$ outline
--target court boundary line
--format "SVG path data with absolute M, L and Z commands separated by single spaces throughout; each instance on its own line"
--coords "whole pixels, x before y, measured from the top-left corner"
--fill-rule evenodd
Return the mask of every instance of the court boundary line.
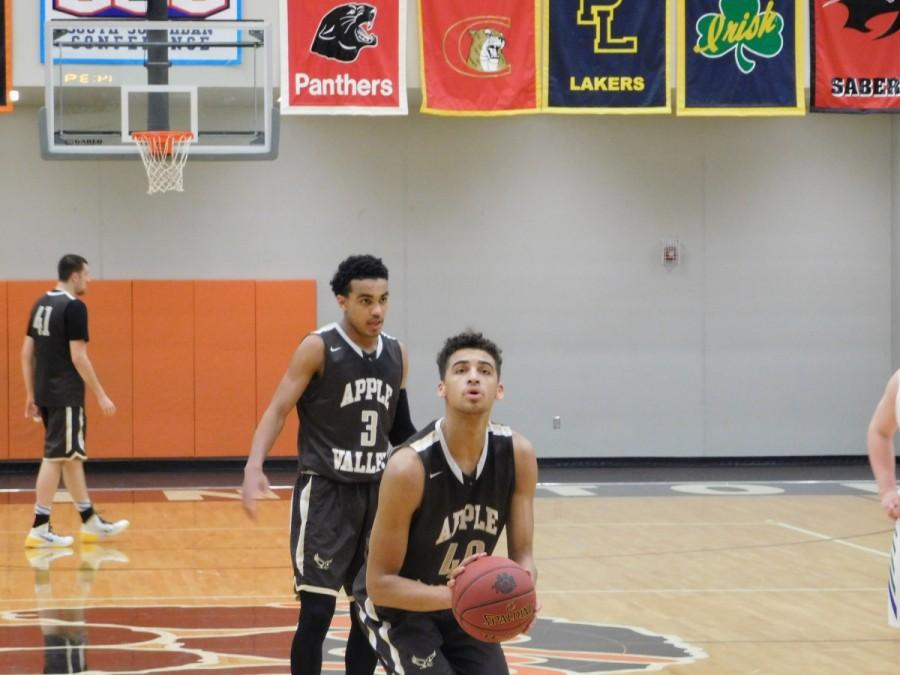
M 564 486 L 586 488 L 612 486 L 653 486 L 676 485 L 715 485 L 719 486 L 772 484 L 781 485 L 840 485 L 850 483 L 863 483 L 870 482 L 874 484 L 874 480 L 864 481 L 852 478 L 846 479 L 810 480 L 705 480 L 670 481 L 637 481 L 581 482 L 577 483 L 567 482 L 537 482 L 537 488 L 544 488 Z M 190 486 L 112 487 L 92 486 L 92 492 L 129 492 L 183 490 L 240 490 L 240 486 Z M 0 494 L 32 493 L 36 490 L 32 488 L 0 488 Z M 269 487 L 272 490 L 292 490 L 294 485 L 277 485 Z M 732 496 L 726 494 L 710 496 Z
M 890 558 L 890 554 L 885 552 L 846 541 L 842 538 L 827 535 L 804 528 L 779 521 L 771 520 L 767 520 L 768 523 L 813 537 L 817 539 L 842 545 L 881 557 Z

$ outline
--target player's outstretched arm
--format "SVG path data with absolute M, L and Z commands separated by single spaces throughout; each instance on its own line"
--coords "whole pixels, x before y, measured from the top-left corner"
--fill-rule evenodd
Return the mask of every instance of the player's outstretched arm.
M 286 371 L 277 388 L 254 433 L 248 458 L 244 470 L 244 478 L 241 490 L 243 508 L 250 517 L 256 519 L 256 497 L 269 491 L 269 483 L 263 471 L 263 464 L 282 429 L 286 419 L 313 377 L 321 371 L 324 361 L 324 342 L 320 336 L 312 334 L 304 338 L 295 351 Z
M 511 502 L 507 541 L 509 557 L 531 573 L 534 580 L 537 580 L 537 572 L 533 557 L 533 544 L 534 522 L 533 502 L 535 494 L 538 471 L 535 451 L 529 440 L 515 432 L 513 436 L 516 482 Z
M 889 517 L 896 519 L 900 516 L 900 496 L 897 492 L 895 474 L 895 454 L 892 440 L 898 425 L 895 409 L 900 378 L 900 370 L 888 380 L 883 396 L 876 407 L 868 428 L 867 439 L 868 456 L 876 481 L 883 509 Z
M 399 576 L 407 551 L 409 533 L 412 516 L 419 507 L 424 490 L 424 467 L 413 450 L 405 446 L 393 453 L 384 471 L 379 492 L 379 500 L 369 543 L 366 577 L 367 592 L 373 604 L 411 611 L 433 611 L 451 608 L 451 591 L 446 585 L 435 586 Z

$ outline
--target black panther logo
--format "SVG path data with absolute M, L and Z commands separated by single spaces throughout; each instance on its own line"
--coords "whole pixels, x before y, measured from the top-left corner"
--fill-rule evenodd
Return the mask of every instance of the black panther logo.
M 310 50 L 324 57 L 344 62 L 352 62 L 356 60 L 363 47 L 374 47 L 377 43 L 377 37 L 369 32 L 373 27 L 377 8 L 370 5 L 353 3 L 338 6 L 329 11 L 321 20 Z
M 900 31 L 900 0 L 828 0 L 824 6 L 828 6 L 832 4 L 837 3 L 845 5 L 849 13 L 844 27 L 867 33 L 872 31 L 866 25 L 870 19 L 881 14 L 892 13 L 897 13 L 893 24 L 881 35 L 876 39 L 882 39 Z

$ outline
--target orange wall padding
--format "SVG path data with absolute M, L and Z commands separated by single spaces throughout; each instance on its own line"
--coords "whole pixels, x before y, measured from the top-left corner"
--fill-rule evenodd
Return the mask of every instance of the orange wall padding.
M 29 459 L 42 457 L 43 437 L 42 425 L 24 417 L 25 392 L 21 371 L 20 357 L 23 340 L 25 336 L 30 311 L 34 303 L 41 294 L 53 288 L 55 284 L 47 281 L 13 281 L 7 283 L 7 337 L 8 389 L 9 394 L 8 407 L 9 430 L 8 435 L 9 459 Z
M 316 282 L 311 281 L 257 281 L 256 286 L 256 371 L 257 391 L 256 395 L 257 419 L 262 415 L 283 375 L 294 352 L 305 335 L 316 328 Z M 288 418 L 270 456 L 296 456 L 297 450 L 298 418 L 293 412 Z
M 195 378 L 195 450 L 197 456 L 246 456 L 257 420 L 256 410 L 255 355 L 256 344 L 255 329 L 255 291 L 253 282 L 235 281 L 206 281 L 197 283 L 195 289 L 195 333 L 194 348 Z
M 89 457 L 96 458 L 110 457 L 129 458 L 133 456 L 133 374 L 132 283 L 128 281 L 92 282 L 85 298 L 88 308 L 90 340 L 88 354 L 104 388 L 117 407 L 117 413 L 111 418 L 104 418 L 92 393 L 86 391 L 87 436 L 86 441 Z
M 8 355 L 7 283 L 0 281 L 0 460 L 7 459 L 9 452 L 9 428 L 8 424 L 9 416 L 9 387 L 1 384 L 8 382 L 10 374 Z
M 181 457 L 194 455 L 194 283 L 190 281 L 133 281 L 133 299 L 134 423 L 133 427 L 134 457 Z
M 90 458 L 211 457 L 246 456 L 257 421 L 265 409 L 300 340 L 317 325 L 315 281 L 93 281 L 85 298 L 90 320 L 90 357 L 107 392 L 118 408 L 114 418 L 103 417 L 91 393 L 87 393 L 87 450 Z M 54 286 L 53 281 L 0 283 L 0 459 L 40 459 L 42 444 L 42 427 L 24 418 L 24 397 L 19 356 L 30 308 L 39 295 Z M 297 419 L 292 413 L 270 456 L 294 456 L 296 452 Z

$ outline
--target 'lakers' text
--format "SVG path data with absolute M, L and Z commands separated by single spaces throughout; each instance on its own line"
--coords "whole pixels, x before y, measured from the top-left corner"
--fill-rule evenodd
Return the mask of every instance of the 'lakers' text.
M 573 92 L 642 92 L 645 88 L 645 79 L 641 76 L 634 77 L 626 76 L 586 76 L 582 77 L 570 76 L 569 81 L 569 90 Z

